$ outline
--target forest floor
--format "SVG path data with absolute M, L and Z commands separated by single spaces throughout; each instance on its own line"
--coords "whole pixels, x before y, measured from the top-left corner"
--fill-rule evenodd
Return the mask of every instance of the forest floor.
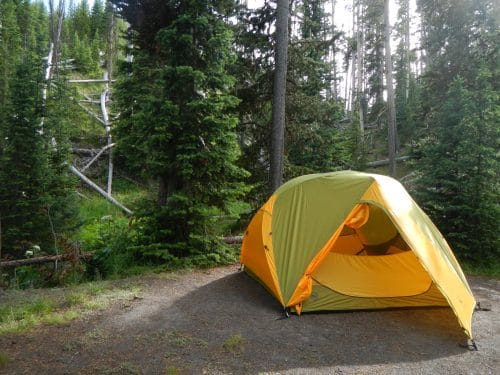
M 473 329 L 479 351 L 470 351 L 460 346 L 467 341 L 450 309 L 438 308 L 308 314 L 281 319 L 281 307 L 260 285 L 234 266 L 206 270 L 145 276 L 132 279 L 140 292 L 132 297 L 117 300 L 108 307 L 76 319 L 65 325 L 41 325 L 26 332 L 0 336 L 0 349 L 7 359 L 0 369 L 0 373 L 13 374 L 500 374 L 500 281 L 469 277 L 476 299 L 492 309 L 474 313 Z

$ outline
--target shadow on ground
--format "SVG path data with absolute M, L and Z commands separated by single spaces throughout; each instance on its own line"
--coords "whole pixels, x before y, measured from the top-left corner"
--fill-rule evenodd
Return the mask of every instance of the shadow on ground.
M 465 352 L 458 343 L 464 343 L 466 338 L 450 308 L 417 309 L 309 314 L 280 320 L 282 308 L 258 283 L 241 271 L 218 279 L 189 292 L 166 309 L 151 316 L 150 321 L 155 328 L 167 332 L 175 332 L 181 337 L 191 337 L 193 341 L 206 343 L 207 347 L 191 348 L 187 350 L 171 350 L 172 363 L 189 369 L 193 373 L 201 373 L 213 368 L 234 373 L 254 373 L 312 367 L 317 368 L 344 365 L 364 365 L 409 362 L 456 355 Z M 238 334 L 243 340 L 233 348 L 228 348 L 227 341 L 238 341 Z
M 298 374 L 405 373 L 462 373 L 468 369 L 477 369 L 474 373 L 495 373 L 498 355 L 497 345 L 498 321 L 493 314 L 485 314 L 476 319 L 477 332 L 484 349 L 474 353 L 460 347 L 466 338 L 449 308 L 388 310 L 307 314 L 282 320 L 282 308 L 263 287 L 244 273 L 236 271 L 236 267 L 225 267 L 211 270 L 190 272 L 177 277 L 153 277 L 141 279 L 143 290 L 142 296 L 121 303 L 87 318 L 77 320 L 66 326 L 44 326 L 25 334 L 0 337 L 0 348 L 11 360 L 0 373 L 72 374 L 252 374 L 273 372 Z M 485 300 L 495 301 L 499 294 L 486 283 L 482 289 Z

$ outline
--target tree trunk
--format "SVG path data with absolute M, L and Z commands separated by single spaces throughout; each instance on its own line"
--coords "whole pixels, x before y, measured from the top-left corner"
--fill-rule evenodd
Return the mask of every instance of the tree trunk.
M 390 43 L 390 34 L 389 11 L 389 0 L 384 0 L 384 13 L 385 35 L 384 41 L 385 43 L 385 55 L 386 75 L 387 93 L 388 115 L 388 138 L 389 160 L 389 172 L 392 177 L 396 177 L 396 141 L 397 137 L 396 120 L 392 71 L 392 61 Z
M 164 176 L 160 176 L 158 179 L 158 193 L 157 202 L 158 206 L 162 207 L 166 205 L 167 198 L 168 194 L 168 177 Z
M 405 15 L 405 54 L 406 62 L 405 60 L 406 68 L 406 77 L 405 98 L 407 102 L 409 96 L 410 74 L 411 70 L 410 55 L 410 19 L 409 0 L 407 0 L 406 4 Z
M 68 261 L 73 261 L 77 259 L 89 259 L 93 257 L 95 253 L 81 253 L 83 254 L 70 255 L 66 254 L 45 256 L 23 259 L 4 261 L 0 261 L 0 269 L 5 268 L 16 267 L 36 264 L 40 264 L 49 262 Z
M 335 41 L 333 41 L 331 46 L 332 54 L 332 59 L 333 81 L 333 88 L 331 84 L 330 87 L 334 91 L 330 94 L 332 99 L 337 100 L 338 94 L 337 70 L 336 57 L 336 50 Z M 331 28 L 332 38 L 334 40 L 336 32 L 335 23 L 335 16 L 336 0 L 331 0 L 331 20 L 332 24 Z
M 289 0 L 278 0 L 276 14 L 276 32 L 275 65 L 273 92 L 272 129 L 270 159 L 270 189 L 272 193 L 282 184 L 283 178 L 284 131 L 285 125 L 285 106 L 286 86 L 287 64 L 288 32 L 288 24 L 289 4 Z
M 66 8 L 65 4 L 65 0 L 60 0 L 58 6 L 58 11 L 57 28 L 55 31 L 54 37 L 52 41 L 54 44 L 54 52 L 53 59 L 51 62 L 54 68 L 51 74 L 58 71 L 58 66 L 61 44 L 61 37 L 62 31 L 65 15 L 65 10 Z
M 363 25 L 364 27 L 363 18 L 363 14 L 362 5 L 358 3 L 357 14 L 357 50 L 356 54 L 357 56 L 357 76 L 356 93 L 358 105 L 359 121 L 359 130 L 362 138 L 364 134 L 364 118 L 363 91 L 363 62 L 364 42 Z
M 351 77 L 350 90 L 350 94 L 348 102 L 349 102 L 348 108 L 351 119 L 352 119 L 355 95 L 356 72 L 357 60 L 357 52 L 352 51 Z M 356 10 L 359 4 L 356 0 L 353 0 L 353 6 L 352 4 L 353 9 L 352 26 L 352 37 L 356 36 Z

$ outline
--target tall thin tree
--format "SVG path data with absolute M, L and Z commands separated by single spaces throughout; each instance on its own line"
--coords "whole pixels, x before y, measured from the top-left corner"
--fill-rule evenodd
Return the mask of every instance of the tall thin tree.
M 385 34 L 384 42 L 385 44 L 385 60 L 386 70 L 385 69 L 386 80 L 388 113 L 388 139 L 389 161 L 389 172 L 391 176 L 395 177 L 396 173 L 396 143 L 397 137 L 396 116 L 393 85 L 392 64 L 390 41 L 389 5 L 389 0 L 384 0 L 384 12 Z
M 278 0 L 276 14 L 276 35 L 275 58 L 275 69 L 274 76 L 273 97 L 272 130 L 270 157 L 270 190 L 274 191 L 283 183 L 283 165 L 284 143 L 285 115 L 285 106 L 286 86 L 287 64 L 288 34 L 288 24 L 289 4 L 289 0 Z

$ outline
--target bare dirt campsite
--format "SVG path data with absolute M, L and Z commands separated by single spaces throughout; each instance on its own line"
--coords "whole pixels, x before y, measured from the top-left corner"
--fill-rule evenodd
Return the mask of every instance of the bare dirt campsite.
M 283 319 L 279 305 L 264 288 L 235 266 L 155 275 L 112 282 L 106 286 L 116 296 L 110 304 L 83 314 L 63 324 L 42 324 L 20 333 L 7 333 L 0 336 L 0 350 L 3 359 L 0 373 L 11 374 L 375 374 L 498 374 L 500 369 L 500 281 L 475 277 L 469 278 L 475 297 L 491 310 L 475 312 L 473 329 L 479 351 L 471 351 L 460 346 L 467 341 L 450 309 L 442 308 L 306 314 Z M 20 293 L 38 293 L 33 291 L 3 291 L 1 304 L 20 297 Z M 51 293 L 64 293 L 60 288 Z

